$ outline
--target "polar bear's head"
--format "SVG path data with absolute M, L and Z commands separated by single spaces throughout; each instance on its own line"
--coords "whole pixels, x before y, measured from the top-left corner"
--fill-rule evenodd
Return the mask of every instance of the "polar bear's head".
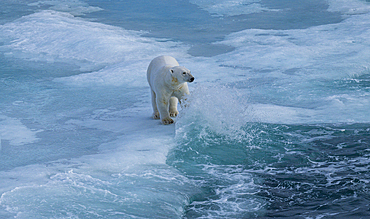
M 192 82 L 194 81 L 194 77 L 193 76 L 190 72 L 190 70 L 182 66 L 175 66 L 170 69 L 171 74 L 173 78 L 176 78 L 179 84 L 181 83 L 188 82 Z

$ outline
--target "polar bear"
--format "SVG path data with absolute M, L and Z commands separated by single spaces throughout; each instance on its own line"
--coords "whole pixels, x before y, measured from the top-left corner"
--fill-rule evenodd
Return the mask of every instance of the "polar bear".
M 178 115 L 177 106 L 178 100 L 181 101 L 185 95 L 189 94 L 187 82 L 194 82 L 194 77 L 187 68 L 180 66 L 176 59 L 170 56 L 160 56 L 153 59 L 149 65 L 147 71 L 147 79 L 151 89 L 151 96 L 153 111 L 153 119 L 160 119 L 165 126 L 174 122 L 170 117 L 175 117 Z

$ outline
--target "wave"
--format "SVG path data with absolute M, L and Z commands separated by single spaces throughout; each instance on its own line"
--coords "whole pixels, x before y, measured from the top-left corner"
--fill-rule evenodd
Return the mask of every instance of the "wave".
M 191 123 L 183 124 L 177 128 L 176 145 L 169 153 L 167 163 L 178 169 L 188 178 L 194 181 L 201 188 L 198 194 L 194 195 L 185 209 L 185 216 L 206 218 L 223 217 L 233 218 L 266 216 L 271 217 L 276 216 L 276 212 L 287 217 L 295 216 L 295 211 L 302 212 L 308 217 L 329 214 L 347 216 L 366 211 L 368 203 L 367 186 L 369 179 L 365 166 L 369 165 L 369 161 L 365 157 L 369 156 L 368 143 L 368 124 L 341 125 L 317 125 L 301 124 L 289 125 L 249 122 L 240 127 L 239 133 L 247 133 L 235 138 L 235 133 L 221 133 L 203 124 L 199 120 Z M 358 207 L 353 207 L 355 213 L 349 213 L 345 208 L 350 200 L 355 200 L 359 203 Z M 317 210 L 311 211 L 307 210 L 306 206 L 316 206 Z M 318 206 L 327 206 L 323 210 Z

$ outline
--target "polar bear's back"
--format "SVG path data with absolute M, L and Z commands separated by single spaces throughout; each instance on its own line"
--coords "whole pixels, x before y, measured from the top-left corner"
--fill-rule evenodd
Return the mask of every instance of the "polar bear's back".
M 155 58 L 154 58 L 149 65 L 147 72 L 147 76 L 149 84 L 151 84 L 151 79 L 149 78 L 153 77 L 150 75 L 155 74 L 156 76 L 159 74 L 163 73 L 163 68 L 167 66 L 168 67 L 179 66 L 179 64 L 176 60 L 176 59 L 170 56 L 160 56 Z
M 154 58 L 151 63 L 150 65 L 159 66 L 157 67 L 162 67 L 167 65 L 174 66 L 178 66 L 179 64 L 176 60 L 176 59 L 170 56 L 161 56 Z

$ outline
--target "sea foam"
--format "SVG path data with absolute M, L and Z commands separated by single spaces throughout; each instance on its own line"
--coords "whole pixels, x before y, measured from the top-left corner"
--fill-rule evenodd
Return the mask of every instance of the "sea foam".
M 7 146 L 16 146 L 35 142 L 38 140 L 37 135 L 38 131 L 39 132 L 43 130 L 32 130 L 28 128 L 18 119 L 0 115 L 0 151 L 3 150 L 5 151 Z
M 97 70 L 109 65 L 125 61 L 128 62 L 139 59 L 147 61 L 157 54 L 165 53 L 170 47 L 174 47 L 177 43 L 161 43 L 149 38 L 141 37 L 142 32 L 125 30 L 121 28 L 83 20 L 74 16 L 69 13 L 46 10 L 23 17 L 13 22 L 5 24 L 0 27 L 1 32 L 0 39 L 4 44 L 1 49 L 4 51 L 6 56 L 24 59 L 32 61 L 38 61 L 51 63 L 58 62 L 65 62 L 72 63 L 80 67 L 81 71 L 88 71 Z
M 191 0 L 190 3 L 198 5 L 198 6 L 207 11 L 211 14 L 217 16 L 233 16 L 245 14 L 259 13 L 264 11 L 268 11 L 272 10 L 265 7 L 261 4 L 261 0 L 241 0 L 237 1 L 231 0 L 226 1 L 220 0 L 212 0 L 208 1 L 198 0 Z
M 50 10 L 60 11 L 63 12 L 67 12 L 71 14 L 76 16 L 99 11 L 103 10 L 102 8 L 90 6 L 86 3 L 82 2 L 78 0 L 49 0 L 45 1 L 38 1 L 31 3 L 27 5 L 33 7 L 42 8 L 49 7 Z

